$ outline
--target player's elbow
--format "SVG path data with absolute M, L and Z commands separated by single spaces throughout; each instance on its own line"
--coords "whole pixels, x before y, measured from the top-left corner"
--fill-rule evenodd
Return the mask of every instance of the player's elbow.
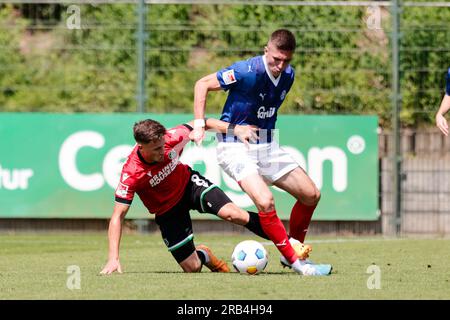
M 202 79 L 200 79 L 195 83 L 194 90 L 195 94 L 206 93 L 208 91 L 207 84 L 207 83 L 203 77 Z

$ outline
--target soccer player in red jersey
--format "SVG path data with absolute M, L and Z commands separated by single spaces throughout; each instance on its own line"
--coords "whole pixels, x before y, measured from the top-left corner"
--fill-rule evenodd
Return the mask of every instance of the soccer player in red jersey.
M 164 241 L 168 249 L 185 272 L 201 272 L 202 265 L 206 265 L 212 272 L 230 272 L 226 262 L 215 257 L 209 248 L 203 245 L 194 247 L 192 224 L 189 212 L 191 208 L 203 213 L 212 213 L 225 220 L 244 226 L 256 234 L 264 238 L 269 239 L 261 227 L 260 221 L 257 213 L 245 211 L 236 206 L 221 189 L 197 172 L 179 161 L 183 148 L 190 139 L 194 121 L 168 130 L 157 121 L 148 119 L 135 123 L 133 130 L 136 145 L 132 151 L 122 169 L 120 181 L 115 193 L 115 204 L 109 226 L 108 234 L 109 242 L 109 255 L 107 265 L 102 269 L 101 274 L 110 274 L 116 271 L 122 274 L 122 270 L 119 258 L 119 249 L 122 230 L 122 223 L 136 193 L 150 212 L 155 214 L 155 221 L 159 227 Z M 255 128 L 247 126 L 236 126 L 235 133 L 240 139 L 247 140 L 255 137 Z M 205 123 L 206 129 L 213 129 L 220 132 L 225 132 L 229 124 L 215 119 L 206 119 Z

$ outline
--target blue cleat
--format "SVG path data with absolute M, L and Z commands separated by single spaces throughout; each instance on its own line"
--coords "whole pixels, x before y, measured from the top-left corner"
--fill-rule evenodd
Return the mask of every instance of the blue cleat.
M 327 275 L 331 274 L 332 269 L 332 265 L 330 264 L 316 264 L 314 265 L 313 265 L 317 272 L 318 273 L 314 275 Z
M 308 260 L 300 260 L 301 265 L 302 263 L 302 268 L 301 273 L 306 276 L 325 276 L 331 274 L 332 269 L 332 265 L 330 264 L 315 264 L 311 261 L 307 259 Z M 285 267 L 291 268 L 291 264 L 287 261 L 287 259 L 282 256 L 280 258 L 280 263 Z

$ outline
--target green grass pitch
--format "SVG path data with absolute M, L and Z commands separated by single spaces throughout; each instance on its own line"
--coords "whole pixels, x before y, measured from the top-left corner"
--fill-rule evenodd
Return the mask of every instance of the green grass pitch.
M 264 273 L 254 276 L 241 275 L 235 272 L 227 274 L 212 273 L 205 267 L 201 273 L 184 274 L 167 250 L 158 234 L 142 235 L 122 235 L 121 260 L 124 273 L 101 277 L 99 273 L 107 259 L 107 232 L 98 234 L 66 234 L 62 233 L 44 234 L 0 234 L 0 299 L 133 299 L 194 300 L 223 299 L 228 300 L 251 299 L 263 300 L 356 299 L 450 299 L 450 239 L 392 239 L 356 237 L 346 238 L 309 238 L 313 247 L 311 258 L 315 262 L 331 263 L 334 267 L 333 273 L 326 277 L 304 277 L 280 266 L 278 250 L 266 241 L 251 235 L 196 234 L 195 239 L 196 244 L 205 243 L 219 256 L 225 258 L 231 264 L 230 257 L 234 247 L 238 242 L 248 239 L 260 240 L 265 245 L 269 254 L 269 263 Z M 71 268 L 74 264 L 79 267 L 80 289 L 73 288 Z M 367 272 L 373 264 L 379 267 L 379 288 L 368 289 L 368 284 L 376 287 L 375 274 Z

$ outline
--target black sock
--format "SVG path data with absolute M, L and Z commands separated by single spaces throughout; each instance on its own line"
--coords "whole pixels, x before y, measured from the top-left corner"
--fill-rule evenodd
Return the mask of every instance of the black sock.
M 270 240 L 270 239 L 264 231 L 261 226 L 261 225 L 258 213 L 252 212 L 249 211 L 249 221 L 245 226 L 246 228 L 254 233 L 259 236 L 265 239 Z
M 200 250 L 196 250 L 196 252 L 202 264 L 203 265 L 204 265 L 207 259 L 206 258 L 204 251 Z

